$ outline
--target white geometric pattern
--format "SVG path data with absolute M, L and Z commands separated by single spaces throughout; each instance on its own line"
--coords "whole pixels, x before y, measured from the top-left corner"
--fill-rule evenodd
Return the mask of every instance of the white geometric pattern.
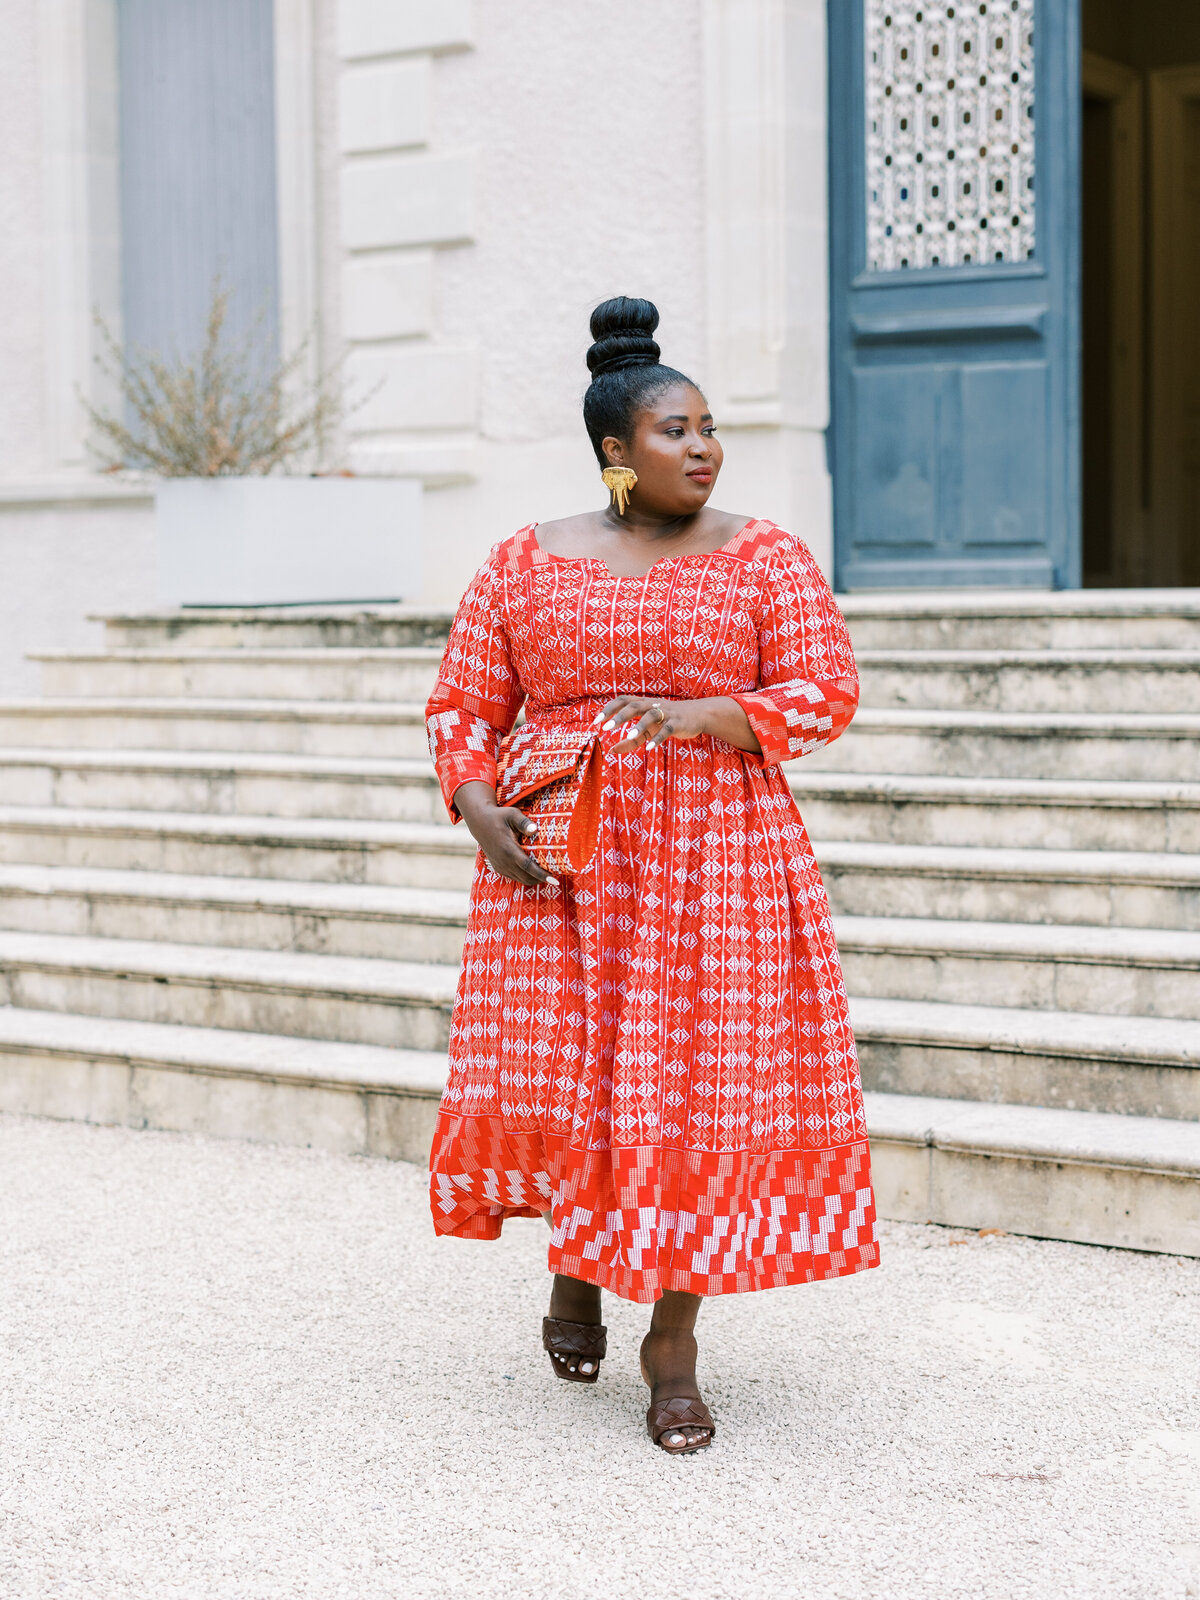
M 865 0 L 867 263 L 871 273 L 911 268 L 1022 261 L 1034 255 L 1036 240 L 1034 108 L 1034 0 L 989 0 L 985 3 L 951 4 L 944 0 Z

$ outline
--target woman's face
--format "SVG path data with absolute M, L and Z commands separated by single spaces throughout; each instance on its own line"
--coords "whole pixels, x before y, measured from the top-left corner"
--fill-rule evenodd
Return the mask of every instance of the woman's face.
M 677 383 L 657 394 L 646 409 L 637 412 L 632 438 L 626 443 L 610 436 L 602 442 L 610 465 L 630 466 L 638 476 L 631 502 L 636 509 L 652 515 L 677 518 L 700 510 L 707 502 L 723 462 L 723 454 L 705 398 L 691 384 Z

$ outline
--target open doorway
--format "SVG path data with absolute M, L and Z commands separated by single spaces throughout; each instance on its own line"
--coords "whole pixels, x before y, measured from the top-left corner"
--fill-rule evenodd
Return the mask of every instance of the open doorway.
M 1087 586 L 1200 586 L 1200 5 L 1194 0 L 1083 0 L 1082 260 L 1083 264 L 1083 579 Z

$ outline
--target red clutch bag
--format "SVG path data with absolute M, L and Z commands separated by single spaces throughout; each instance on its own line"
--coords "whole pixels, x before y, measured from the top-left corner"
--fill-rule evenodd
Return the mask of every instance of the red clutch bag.
M 537 826 L 537 833 L 522 843 L 529 854 L 546 871 L 556 877 L 570 876 L 585 869 L 594 852 L 598 836 L 603 756 L 597 729 L 549 726 L 532 721 L 511 732 L 501 743 L 497 758 L 497 800 L 502 805 L 519 807 Z

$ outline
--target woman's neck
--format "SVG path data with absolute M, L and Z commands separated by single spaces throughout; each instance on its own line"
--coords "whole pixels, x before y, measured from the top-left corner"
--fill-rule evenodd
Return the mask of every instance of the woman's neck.
M 702 511 L 686 513 L 678 516 L 660 516 L 635 509 L 632 505 L 627 506 L 625 513 L 620 516 L 611 504 L 603 514 L 606 526 L 612 530 L 642 543 L 652 543 L 685 536 L 695 531 L 702 517 Z

